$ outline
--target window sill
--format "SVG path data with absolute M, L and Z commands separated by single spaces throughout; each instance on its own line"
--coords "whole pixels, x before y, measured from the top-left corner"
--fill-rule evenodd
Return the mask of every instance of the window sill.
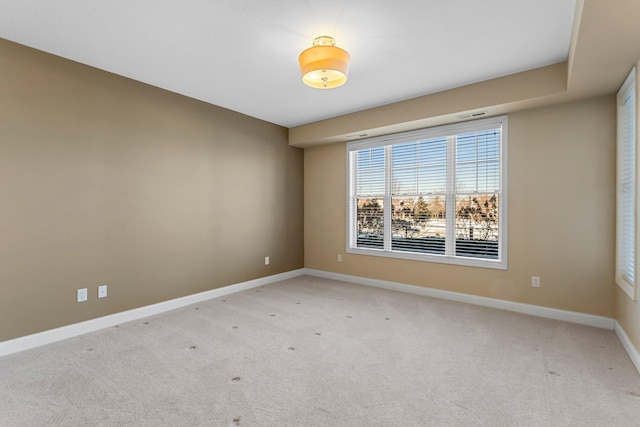
M 467 257 L 442 255 L 422 254 L 394 251 L 386 251 L 382 249 L 347 248 L 346 252 L 352 254 L 400 259 L 407 260 L 456 265 L 468 267 L 487 268 L 491 269 L 508 270 L 506 257 L 501 260 L 493 260 Z

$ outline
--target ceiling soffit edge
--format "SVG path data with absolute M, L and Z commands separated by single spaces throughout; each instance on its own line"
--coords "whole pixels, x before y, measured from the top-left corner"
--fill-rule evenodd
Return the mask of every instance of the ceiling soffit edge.
M 568 62 L 561 63 L 485 81 L 370 109 L 341 116 L 289 129 L 289 144 L 301 148 L 330 143 L 341 142 L 456 122 L 462 120 L 474 119 L 473 114 L 483 112 L 483 117 L 506 113 L 512 110 L 521 109 L 520 105 L 537 105 L 541 100 L 567 92 L 567 76 Z

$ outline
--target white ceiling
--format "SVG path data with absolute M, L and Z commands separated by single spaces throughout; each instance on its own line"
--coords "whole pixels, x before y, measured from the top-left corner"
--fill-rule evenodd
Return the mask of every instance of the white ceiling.
M 576 0 L 278 0 L 0 0 L 0 37 L 287 127 L 292 127 L 468 84 L 564 61 L 568 55 Z M 319 35 L 333 35 L 338 46 L 347 50 L 352 58 L 348 82 L 340 88 L 329 90 L 310 89 L 302 83 L 296 58 Z

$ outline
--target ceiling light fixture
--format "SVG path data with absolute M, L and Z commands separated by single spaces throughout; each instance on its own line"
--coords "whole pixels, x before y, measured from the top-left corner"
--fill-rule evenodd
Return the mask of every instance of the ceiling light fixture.
M 335 41 L 332 37 L 326 36 L 314 38 L 313 47 L 307 49 L 302 52 L 299 57 L 299 61 L 303 82 L 307 85 L 314 88 L 325 89 L 335 88 L 341 86 L 346 82 L 349 66 L 350 57 L 349 53 L 342 49 L 335 46 Z

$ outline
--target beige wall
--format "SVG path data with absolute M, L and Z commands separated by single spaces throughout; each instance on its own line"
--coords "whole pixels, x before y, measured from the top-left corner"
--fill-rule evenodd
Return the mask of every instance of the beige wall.
M 346 147 L 343 143 L 305 149 L 305 267 L 309 268 L 410 284 L 605 316 L 613 316 L 615 195 L 615 100 L 612 95 L 573 103 L 519 112 L 509 115 L 509 269 L 505 271 L 401 260 L 379 257 L 345 254 L 346 224 Z M 531 275 L 540 275 L 542 285 L 540 289 L 531 288 Z M 344 254 L 342 263 L 336 262 L 337 254 Z
M 0 40 L 0 261 L 0 341 L 230 284 L 303 267 L 303 151 L 289 146 L 284 128 Z M 76 288 L 89 287 L 89 302 L 75 303 Z M 109 297 L 98 302 L 95 289 L 101 284 L 109 285 Z M 264 256 L 271 256 L 271 265 L 264 266 Z

